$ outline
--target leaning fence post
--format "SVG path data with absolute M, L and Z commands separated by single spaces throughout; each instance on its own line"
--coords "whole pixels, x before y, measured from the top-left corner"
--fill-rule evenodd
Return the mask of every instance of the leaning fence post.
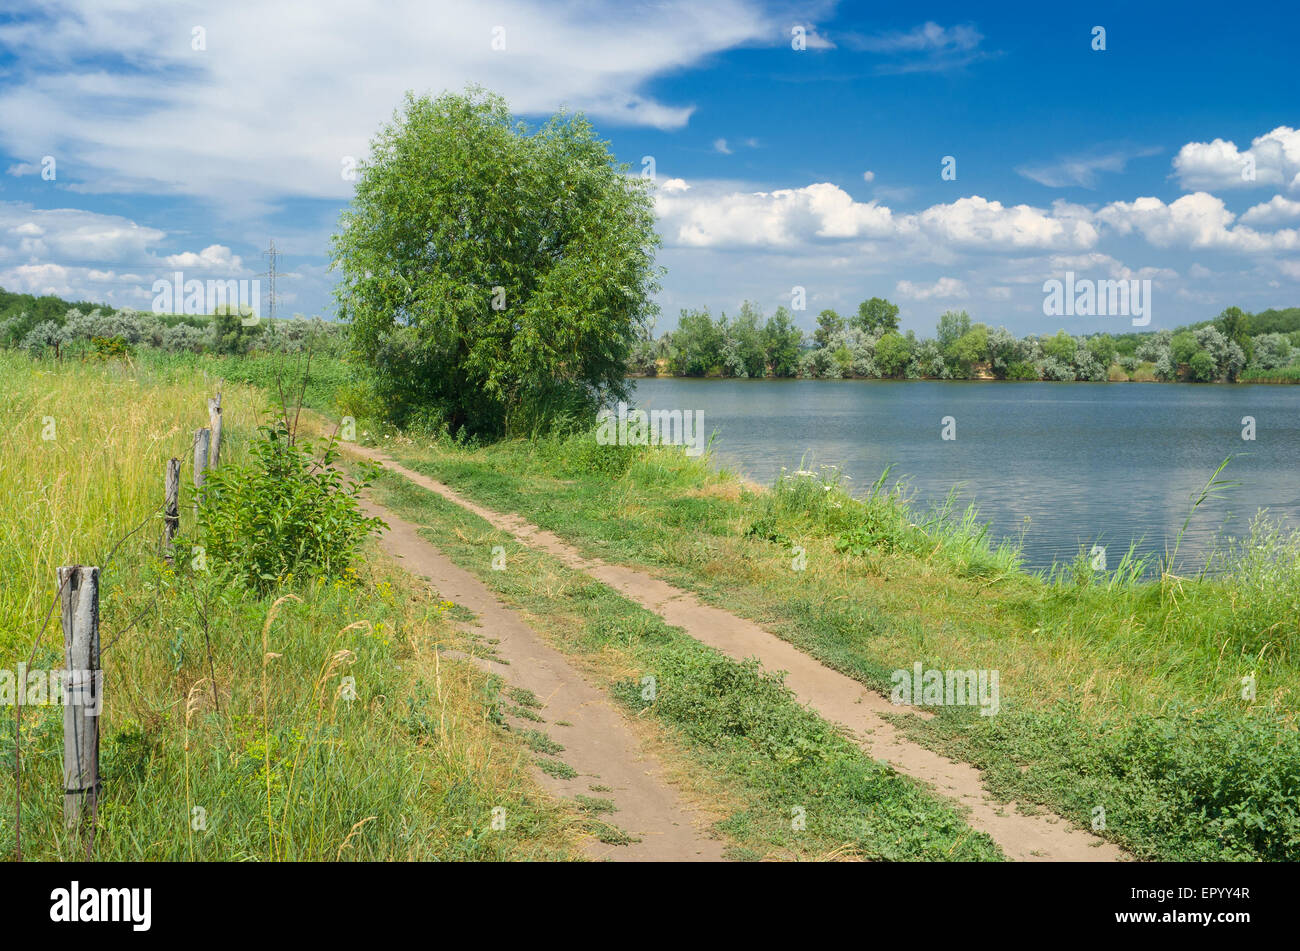
M 64 811 L 66 828 L 76 828 L 88 812 L 92 822 L 96 814 L 99 789 L 99 716 L 103 702 L 98 609 L 99 567 L 77 565 L 60 567 L 57 572 L 60 588 L 66 664 L 63 686 L 64 714 Z
M 214 469 L 218 468 L 222 431 L 222 418 L 221 395 L 219 391 L 217 397 L 208 399 L 211 435 L 209 455 L 209 468 Z
M 211 433 L 208 428 L 195 430 L 194 440 L 193 479 L 196 491 L 195 502 L 195 510 L 198 511 L 202 490 L 206 477 Z
M 165 500 L 163 545 L 164 557 L 169 564 L 174 560 L 174 545 L 173 540 L 179 528 L 179 498 L 181 462 L 178 458 L 172 457 L 167 464 L 165 479 Z

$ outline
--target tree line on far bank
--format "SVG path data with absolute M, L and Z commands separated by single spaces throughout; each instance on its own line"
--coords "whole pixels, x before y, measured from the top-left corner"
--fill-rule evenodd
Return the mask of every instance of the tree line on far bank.
M 23 349 L 32 355 L 77 358 L 129 354 L 142 347 L 174 353 L 210 353 L 236 355 L 257 351 L 292 353 L 311 347 L 315 352 L 342 355 L 345 348 L 344 325 L 318 317 L 264 318 L 248 326 L 233 308 L 221 308 L 213 315 L 158 314 L 85 301 L 70 302 L 57 297 L 14 293 L 0 288 L 0 347 Z
M 682 310 L 677 328 L 655 339 L 646 336 L 635 346 L 628 370 L 634 374 L 697 377 L 846 379 L 998 379 L 1002 380 L 1210 382 L 1273 378 L 1300 379 L 1300 308 L 1270 309 L 1253 315 L 1231 306 L 1213 320 L 1171 330 L 1139 333 L 1070 335 L 1064 331 L 1018 338 L 1005 329 L 973 321 L 966 311 L 947 310 L 940 316 L 933 339 L 899 331 L 899 308 L 884 298 L 872 297 L 846 318 L 831 308 L 820 312 L 812 338 L 806 337 L 784 305 L 766 318 L 756 304 L 746 301 L 733 318 L 724 312 L 715 319 L 708 310 Z

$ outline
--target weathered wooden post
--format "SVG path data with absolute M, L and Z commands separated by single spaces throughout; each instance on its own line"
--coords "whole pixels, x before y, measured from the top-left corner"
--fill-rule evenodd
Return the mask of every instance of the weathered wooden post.
M 167 464 L 165 479 L 165 500 L 163 546 L 164 558 L 170 565 L 174 558 L 174 539 L 179 527 L 179 506 L 180 472 L 181 464 L 178 458 L 172 457 Z
M 218 468 L 222 431 L 222 419 L 221 396 L 219 390 L 217 396 L 208 400 L 208 405 L 210 420 L 211 440 L 209 454 L 209 468 L 214 469 Z
M 63 756 L 65 799 L 64 807 L 66 828 L 73 829 L 79 826 L 88 813 L 92 822 L 96 814 L 99 789 L 99 717 L 103 702 L 99 633 L 99 567 L 77 565 L 60 567 L 57 572 L 60 588 L 66 664 L 63 674 L 64 728 L 64 747 Z
M 194 431 L 194 442 L 193 479 L 196 491 L 195 502 L 195 510 L 198 511 L 203 487 L 206 478 L 211 432 L 205 428 Z

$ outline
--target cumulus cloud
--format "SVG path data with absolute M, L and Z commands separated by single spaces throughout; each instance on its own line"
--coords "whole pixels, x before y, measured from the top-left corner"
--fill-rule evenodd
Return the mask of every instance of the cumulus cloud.
M 1055 249 L 1084 249 L 1095 245 L 1098 236 L 1096 228 L 1085 218 L 1079 216 L 1072 206 L 1060 205 L 1059 214 L 1023 204 L 1008 207 L 980 196 L 969 196 L 950 203 L 932 206 L 915 217 L 922 231 L 955 247 L 976 250 Z
M 0 242 L 11 251 L 30 258 L 58 257 L 65 265 L 80 262 L 108 263 L 139 262 L 152 258 L 149 247 L 165 237 L 164 231 L 143 226 L 121 216 L 99 214 L 77 209 L 37 209 L 25 202 L 0 202 Z
M 1300 221 L 1300 201 L 1293 201 L 1279 195 L 1274 197 L 1268 202 L 1255 205 L 1242 214 L 1238 221 L 1242 225 L 1273 227 L 1295 221 Z
M 216 244 L 206 247 L 199 253 L 189 252 L 166 256 L 165 260 L 168 265 L 179 268 L 203 269 L 242 270 L 242 261 L 240 256 L 232 254 L 231 249 L 223 245 Z
M 1293 191 L 1300 191 L 1300 131 L 1286 126 L 1280 126 L 1254 139 L 1248 149 L 1240 150 L 1234 142 L 1218 138 L 1209 143 L 1195 142 L 1185 144 L 1173 159 L 1174 172 L 1183 190 L 1229 189 L 1262 186 L 1283 187 Z
M 25 202 L 0 202 L 0 285 L 8 290 L 40 295 L 51 294 L 66 298 L 100 301 L 116 306 L 147 307 L 152 298 L 152 281 L 162 278 L 170 280 L 174 269 L 213 270 L 231 276 L 245 274 L 243 261 L 226 246 L 213 244 L 197 252 L 185 251 L 169 255 L 160 254 L 157 249 L 168 233 L 124 217 L 73 209 L 38 209 Z
M 944 248 L 976 251 L 1084 249 L 1096 244 L 1097 232 L 1086 209 L 1061 202 L 1049 210 L 1023 205 L 1008 206 L 976 195 L 933 206 L 916 214 L 898 215 L 877 200 L 858 202 L 837 185 L 823 182 L 792 189 L 758 192 L 748 192 L 714 186 L 695 189 L 688 196 L 682 187 L 670 193 L 661 188 L 657 203 L 661 233 L 667 243 L 694 246 L 790 246 L 813 239 L 908 239 L 921 236 Z
M 762 246 L 787 247 L 812 239 L 877 238 L 889 236 L 897 231 L 891 211 L 875 202 L 858 203 L 846 192 L 830 183 L 817 183 L 799 188 L 762 192 L 744 192 L 715 187 L 693 189 L 688 196 L 684 188 L 671 192 L 661 188 L 656 200 L 660 231 L 666 243 L 687 246 Z
M 1300 234 L 1293 228 L 1264 233 L 1242 224 L 1233 225 L 1235 216 L 1219 197 L 1203 192 L 1182 196 L 1168 205 L 1156 197 L 1141 197 L 1132 202 L 1113 202 L 1098 211 L 1096 218 L 1120 234 L 1138 233 L 1152 245 L 1163 248 L 1215 249 L 1239 252 L 1262 252 L 1300 249 Z
M 896 294 L 901 297 L 920 301 L 934 299 L 946 299 L 967 297 L 969 293 L 965 284 L 960 280 L 949 277 L 942 277 L 932 284 L 918 284 L 908 280 L 901 280 L 897 282 L 895 289 Z

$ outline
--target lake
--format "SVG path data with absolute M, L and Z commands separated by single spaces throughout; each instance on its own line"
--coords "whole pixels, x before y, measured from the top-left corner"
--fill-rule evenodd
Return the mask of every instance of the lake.
M 1163 554 L 1173 543 L 1196 494 L 1227 455 L 1235 455 L 1221 477 L 1242 483 L 1199 508 L 1184 538 L 1179 560 L 1183 568 L 1198 567 L 1223 539 L 1244 534 L 1261 507 L 1293 528 L 1300 526 L 1300 386 L 1237 385 L 650 379 L 635 380 L 634 404 L 643 409 L 701 410 L 706 431 L 715 431 L 714 452 L 720 464 L 769 487 L 781 471 L 832 465 L 842 469 L 854 494 L 865 492 L 887 466 L 893 466 L 889 482 L 905 476 L 921 509 L 941 502 L 955 486 L 963 503 L 974 502 L 996 535 L 1022 541 L 1027 565 L 1038 569 L 1075 558 L 1080 546 L 1105 545 L 1110 568 L 1133 540 L 1142 553 Z M 1243 418 L 1255 418 L 1256 440 L 1243 440 Z M 955 440 L 941 439 L 944 417 L 953 417 Z

